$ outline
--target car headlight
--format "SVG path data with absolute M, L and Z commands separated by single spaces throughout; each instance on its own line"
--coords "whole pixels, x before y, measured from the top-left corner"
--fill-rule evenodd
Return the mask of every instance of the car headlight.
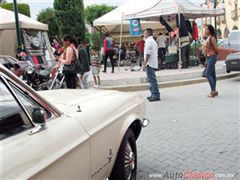
M 26 71 L 28 75 L 29 74 L 32 74 L 34 72 L 34 68 L 32 67 L 27 67 Z

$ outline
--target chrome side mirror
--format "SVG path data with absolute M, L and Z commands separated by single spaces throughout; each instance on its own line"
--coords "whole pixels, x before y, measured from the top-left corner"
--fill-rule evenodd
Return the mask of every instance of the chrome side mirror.
M 32 130 L 29 131 L 28 134 L 31 135 L 35 134 L 41 131 L 46 129 L 46 113 L 44 109 L 37 107 L 38 108 L 33 108 L 32 113 L 32 117 L 33 121 L 36 125 L 36 127 Z

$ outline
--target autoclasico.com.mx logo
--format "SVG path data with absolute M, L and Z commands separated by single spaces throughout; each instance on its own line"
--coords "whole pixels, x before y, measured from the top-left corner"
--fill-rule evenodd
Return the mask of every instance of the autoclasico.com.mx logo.
M 193 171 L 175 172 L 170 172 L 166 171 L 163 173 L 149 174 L 149 178 L 166 178 L 173 179 L 171 178 L 178 179 L 205 179 L 222 178 L 232 178 L 236 175 L 234 174 L 229 174 L 217 173 L 209 172 Z

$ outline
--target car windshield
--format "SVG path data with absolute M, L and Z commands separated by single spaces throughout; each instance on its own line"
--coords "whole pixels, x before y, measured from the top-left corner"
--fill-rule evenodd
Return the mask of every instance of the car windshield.
M 230 40 L 235 41 L 240 41 L 240 32 L 232 32 L 229 38 Z

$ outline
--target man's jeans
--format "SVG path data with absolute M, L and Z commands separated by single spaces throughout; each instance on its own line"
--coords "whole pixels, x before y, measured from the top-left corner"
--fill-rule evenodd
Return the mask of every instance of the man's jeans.
M 205 71 L 205 74 L 208 80 L 212 91 L 215 91 L 216 89 L 216 78 L 215 65 L 217 60 L 217 56 L 215 55 L 207 57 L 207 63 Z
M 82 85 L 83 90 L 84 89 L 88 89 L 89 87 L 88 80 L 89 72 L 85 72 L 82 76 L 81 74 L 79 78 Z
M 147 64 L 146 71 L 147 77 L 149 81 L 150 85 L 150 87 L 151 97 L 156 98 L 160 98 L 160 94 L 159 92 L 158 85 L 155 72 L 156 70 L 148 65 Z

